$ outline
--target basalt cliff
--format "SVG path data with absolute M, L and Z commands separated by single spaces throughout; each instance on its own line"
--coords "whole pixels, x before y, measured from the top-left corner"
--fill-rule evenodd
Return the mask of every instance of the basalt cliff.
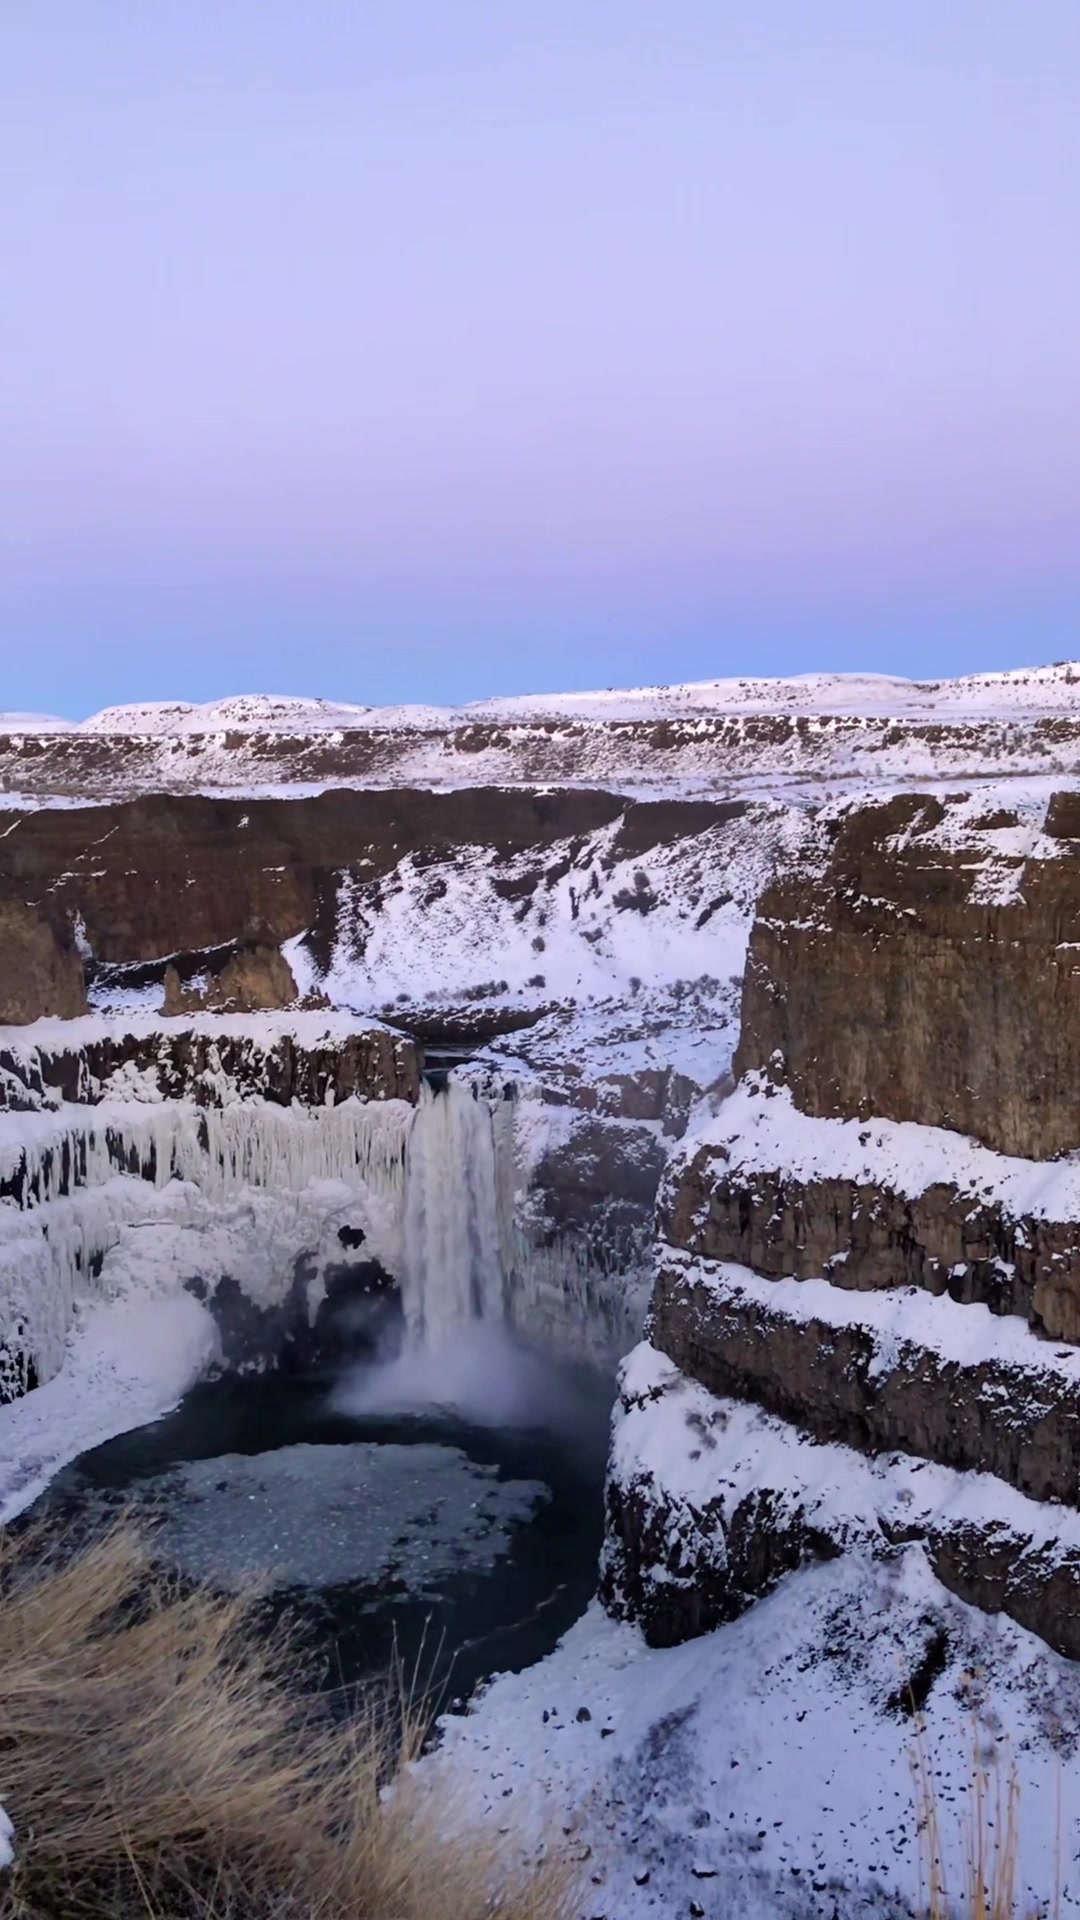
M 625 1372 L 615 1436 L 603 1587 L 610 1606 L 637 1616 L 660 1645 L 735 1616 L 795 1564 L 853 1549 L 885 1557 L 918 1540 L 943 1584 L 977 1607 L 1007 1613 L 1073 1659 L 1080 1656 L 1080 1116 L 1075 1093 L 1080 1004 L 1076 935 L 1080 903 L 1080 861 L 1072 790 L 1026 795 L 1018 808 L 976 790 L 942 790 L 821 809 L 792 863 L 763 887 L 750 936 L 732 1093 L 667 1165 L 658 1208 L 658 1268 L 646 1340 Z

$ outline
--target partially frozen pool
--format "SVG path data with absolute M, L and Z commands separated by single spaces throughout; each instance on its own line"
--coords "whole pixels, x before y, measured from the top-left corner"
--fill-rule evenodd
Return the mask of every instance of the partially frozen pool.
M 461 1449 L 443 1445 L 364 1442 L 338 1445 L 302 1442 L 255 1455 L 234 1453 L 188 1462 L 139 1483 L 136 1508 L 154 1523 L 154 1549 L 187 1575 L 238 1591 L 259 1583 L 271 1589 L 302 1588 L 317 1590 L 350 1583 L 372 1587 L 391 1581 L 417 1597 L 432 1597 L 446 1576 L 467 1570 L 488 1572 L 511 1547 L 511 1528 L 529 1521 L 550 1496 L 543 1482 L 499 1479 L 496 1467 L 471 1461 Z
M 61 1473 L 37 1508 L 91 1532 L 126 1508 L 144 1525 L 156 1556 L 183 1574 L 233 1590 L 258 1585 L 274 1612 L 286 1606 L 323 1659 L 327 1685 L 350 1684 L 399 1660 L 456 1698 L 493 1671 L 521 1667 L 544 1655 L 583 1610 L 594 1590 L 602 1527 L 602 1489 L 612 1383 L 605 1375 L 544 1360 L 505 1341 L 479 1348 L 463 1412 L 386 1390 L 395 1372 L 377 1368 L 234 1376 L 198 1385 L 172 1414 L 88 1452 Z M 487 1376 L 495 1425 L 487 1422 L 475 1396 Z M 519 1374 L 529 1389 L 517 1405 L 507 1383 Z

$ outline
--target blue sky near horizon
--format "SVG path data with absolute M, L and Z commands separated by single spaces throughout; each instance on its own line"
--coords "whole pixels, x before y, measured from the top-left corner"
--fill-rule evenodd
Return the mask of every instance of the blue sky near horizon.
M 494 693 L 829 668 L 935 675 L 1080 654 L 1080 11 L 1071 0 L 688 0 L 506 0 L 333 1 L 43 0 L 5 20 L 0 98 L 0 706 L 83 714 L 114 701 L 266 690 L 362 700 L 463 700 Z

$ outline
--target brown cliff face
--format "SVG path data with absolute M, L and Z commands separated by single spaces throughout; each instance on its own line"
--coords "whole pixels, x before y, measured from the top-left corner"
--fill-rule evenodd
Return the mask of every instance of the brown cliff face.
M 957 1470 L 993 1473 L 1036 1500 L 1080 1501 L 1080 1398 L 1075 1380 L 1049 1368 L 1005 1359 L 952 1361 L 933 1346 L 881 1340 L 867 1324 L 839 1325 L 752 1299 L 693 1268 L 662 1266 L 653 1298 L 653 1342 L 687 1375 L 716 1395 L 752 1401 L 824 1441 L 841 1443 L 870 1454 L 900 1450 Z
M 278 948 L 261 946 L 240 949 L 231 954 L 219 971 L 212 973 L 204 985 L 184 984 L 175 965 L 165 970 L 163 1014 L 167 1016 L 209 1010 L 245 1012 L 283 1009 L 295 1003 L 297 996 L 296 982 L 286 959 Z
M 1043 1159 L 1080 1146 L 1080 816 L 1075 795 L 1058 795 L 1046 816 L 1047 842 L 1038 858 L 1002 852 L 1014 816 L 999 814 L 958 838 L 949 832 L 952 809 L 935 799 L 907 796 L 854 811 L 835 826 L 816 869 L 781 879 L 763 894 L 750 945 L 736 1073 L 760 1066 L 786 1078 L 801 1109 L 814 1115 L 884 1116 L 955 1129 L 1009 1154 Z
M 22 1024 L 44 1016 L 74 1017 L 87 1011 L 82 965 L 69 926 L 54 927 L 36 909 L 10 897 L 0 899 L 0 1024 Z
M 316 1015 L 297 1015 L 279 1033 L 246 1026 L 242 1019 L 220 1023 L 212 1019 L 149 1025 L 135 1032 L 118 1027 L 104 1035 L 93 1022 L 85 1035 L 76 1024 L 66 1036 L 30 1047 L 0 1046 L 0 1109 L 30 1110 L 65 1102 L 92 1106 L 115 1095 L 115 1078 L 134 1073 L 149 1079 L 162 1099 L 193 1099 L 198 1105 L 220 1105 L 225 1091 L 232 1098 L 262 1098 L 276 1104 L 322 1107 L 355 1096 L 375 1100 L 397 1098 L 416 1103 L 420 1082 L 420 1050 L 410 1038 L 383 1027 L 360 1027 L 343 1033 L 327 1031 Z
M 982 1303 L 998 1314 L 1019 1314 L 1052 1339 L 1080 1343 L 1080 1224 L 1024 1215 L 1013 1217 L 999 1204 L 987 1204 L 942 1182 L 911 1198 L 884 1186 L 837 1178 L 803 1179 L 778 1171 L 731 1175 L 709 1146 L 695 1153 L 674 1190 L 662 1194 L 658 1225 L 664 1240 L 693 1254 L 746 1266 L 765 1277 L 828 1278 L 834 1285 L 859 1292 L 913 1285 L 963 1304 Z
M 517 851 L 607 824 L 627 807 L 613 795 L 594 791 L 541 794 L 475 789 L 456 793 L 331 791 L 309 798 L 237 800 L 155 795 L 102 807 L 45 809 L 29 815 L 0 815 L 0 897 L 23 899 L 49 924 L 64 928 L 80 912 L 94 959 L 102 963 L 146 961 L 239 943 L 278 946 L 331 911 L 339 874 L 358 867 L 368 880 L 388 873 L 406 854 L 441 856 L 466 843 Z
M 183 957 L 211 956 L 219 976 L 234 950 L 249 957 L 225 985 L 235 1005 L 280 1004 L 288 986 L 269 954 L 306 929 L 314 952 L 329 947 L 334 937 L 343 875 L 363 886 L 378 911 L 377 885 L 410 856 L 421 868 L 452 865 L 466 848 L 489 851 L 495 864 L 535 855 L 535 879 L 517 870 L 511 883 L 516 889 L 551 882 L 552 850 L 618 822 L 619 855 L 708 830 L 745 809 L 721 802 L 637 803 L 598 789 L 531 790 L 470 788 L 454 792 L 333 790 L 312 797 L 235 800 L 159 794 L 102 806 L 0 814 L 0 908 L 19 917 L 22 943 L 35 942 L 41 957 L 27 975 L 22 995 L 7 991 L 8 1020 L 30 1020 L 47 1011 L 81 1011 L 79 960 L 73 949 L 73 929 L 81 923 L 94 968 L 178 961 L 174 1005 L 190 972 Z M 260 979 L 253 983 L 250 956 L 261 954 Z
M 1080 1343 L 1080 1223 L 1009 1212 L 990 1182 L 976 1192 L 952 1184 L 958 1156 L 941 1153 L 943 1178 L 910 1195 L 874 1177 L 874 1157 L 835 1172 L 825 1128 L 800 1118 L 797 1136 L 737 1119 L 673 1170 L 659 1201 L 660 1260 L 648 1335 L 657 1349 L 716 1399 L 716 1497 L 693 1510 L 650 1464 L 611 1481 L 604 1600 L 640 1620 L 651 1640 L 681 1639 L 731 1617 L 800 1560 L 855 1546 L 878 1555 L 919 1539 L 941 1582 L 975 1605 L 1006 1612 L 1072 1658 L 1080 1658 L 1080 1554 L 1069 1526 L 1038 1503 L 1080 1507 L 1080 1360 L 1028 1332 Z M 971 1134 L 998 1151 L 1038 1161 L 1080 1146 L 1080 795 L 1058 794 L 1037 825 L 967 797 L 906 796 L 819 819 L 797 865 L 765 890 L 753 933 L 735 1072 L 764 1075 L 746 1091 L 772 1097 L 785 1081 L 802 1115 L 906 1121 Z M 962 1475 L 946 1499 L 935 1493 L 916 1519 L 902 1506 L 879 1514 L 864 1482 L 851 1510 L 802 1498 L 795 1454 L 817 1442 L 880 1458 L 882 1474 L 907 1455 Z M 725 1497 L 725 1408 L 745 1401 L 791 1440 L 762 1452 L 751 1517 Z M 794 1280 L 877 1295 L 862 1311 L 821 1285 L 802 1290 Z M 902 1310 L 888 1292 L 915 1286 L 934 1298 Z M 992 1331 L 981 1308 L 1028 1323 Z M 1039 1194 L 1037 1178 L 1003 1190 Z

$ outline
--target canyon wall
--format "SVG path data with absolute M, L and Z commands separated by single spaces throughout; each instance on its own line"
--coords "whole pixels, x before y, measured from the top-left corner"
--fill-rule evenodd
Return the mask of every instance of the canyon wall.
M 375 1151 L 350 1102 L 415 1103 L 426 1050 L 467 1053 L 490 1097 L 512 1096 L 522 1265 L 557 1325 L 569 1283 L 615 1326 L 614 1284 L 653 1282 L 648 1336 L 626 1366 L 613 1444 L 602 1596 L 664 1643 L 731 1618 L 802 1560 L 852 1550 L 885 1556 L 920 1546 L 944 1583 L 979 1606 L 1002 1610 L 1080 1658 L 1080 1170 L 1080 820 L 1080 796 L 1007 787 L 892 795 L 867 803 L 627 796 L 596 784 L 543 790 L 475 784 L 448 791 L 406 786 L 227 798 L 183 792 L 8 812 L 0 825 L 0 1105 L 31 1120 L 72 1104 L 102 1108 L 102 1183 L 123 1159 L 124 1125 L 109 1133 L 111 1103 L 144 1100 L 185 1109 L 176 1167 L 206 1152 L 193 1113 L 240 1105 L 345 1116 L 324 1129 L 334 1155 Z M 477 767 L 499 751 L 556 765 L 588 727 L 481 728 Z M 787 718 L 768 748 L 813 760 L 816 725 Z
M 737 1072 L 763 1066 L 790 1085 L 801 1108 L 813 1114 L 881 1115 L 964 1131 L 1008 1154 L 1044 1159 L 1080 1146 L 1080 894 L 1080 794 L 1053 794 L 1037 835 L 1012 810 L 960 794 L 947 800 L 907 795 L 837 815 L 823 829 L 804 869 L 781 876 L 763 894 L 751 940 Z
M 141 1103 L 185 1099 L 202 1106 L 217 1106 L 257 1097 L 278 1105 L 333 1106 L 349 1098 L 417 1101 L 422 1052 L 412 1039 L 374 1022 L 363 1025 L 338 1015 L 303 1011 L 271 1019 L 138 1016 L 107 1021 L 87 1016 L 31 1032 L 0 1035 L 0 1111 L 43 1110 L 67 1103 L 90 1106 L 127 1097 Z
M 117 803 L 0 813 L 0 1024 L 86 1011 L 85 986 L 122 970 L 132 987 L 166 979 L 177 1011 L 186 980 L 209 974 L 221 1000 L 256 998 L 261 978 L 265 1005 L 279 1005 L 292 977 L 272 964 L 284 943 L 303 935 L 310 967 L 327 968 L 345 908 L 360 956 L 366 919 L 379 917 L 388 883 L 406 867 L 433 907 L 446 894 L 449 876 L 480 855 L 491 868 L 491 889 L 524 918 L 537 889 L 550 891 L 603 829 L 610 829 L 601 850 L 610 870 L 742 816 L 741 802 L 634 802 L 600 789 L 524 790 L 471 788 L 450 792 L 332 790 L 309 797 L 230 799 L 155 794 Z M 632 905 L 643 916 L 652 904 L 647 887 Z M 247 969 L 237 977 L 237 955 L 247 956 Z
M 254 791 L 270 785 L 322 783 L 353 788 L 492 785 L 539 786 L 643 782 L 658 789 L 703 780 L 760 793 L 762 780 L 819 782 L 840 773 L 867 785 L 923 774 L 952 780 L 1022 773 L 1051 776 L 1072 770 L 1080 751 L 1075 672 L 1046 678 L 1015 676 L 1011 699 L 989 680 L 965 690 L 934 682 L 900 695 L 896 684 L 866 682 L 866 698 L 854 702 L 842 683 L 729 682 L 715 687 L 655 689 L 607 700 L 583 695 L 579 712 L 572 697 L 501 714 L 452 714 L 416 719 L 373 711 L 369 724 L 306 725 L 303 713 L 267 715 L 274 702 L 248 702 L 245 723 L 141 729 L 135 720 L 112 727 L 104 715 L 89 728 L 59 731 L 0 728 L 0 791 L 104 800 L 141 792 Z
M 707 1128 L 675 1152 L 660 1192 L 657 1278 L 646 1340 L 624 1380 L 613 1455 L 602 1593 L 612 1610 L 641 1619 L 651 1640 L 666 1644 L 733 1616 L 800 1561 L 853 1548 L 887 1556 L 919 1541 L 940 1579 L 969 1602 L 1008 1612 L 1071 1657 L 1080 1657 L 1080 1169 L 1080 970 L 1080 808 L 1074 794 L 1056 794 L 1028 816 L 964 793 L 822 810 L 795 861 L 765 887 L 751 936 L 734 1090 Z

